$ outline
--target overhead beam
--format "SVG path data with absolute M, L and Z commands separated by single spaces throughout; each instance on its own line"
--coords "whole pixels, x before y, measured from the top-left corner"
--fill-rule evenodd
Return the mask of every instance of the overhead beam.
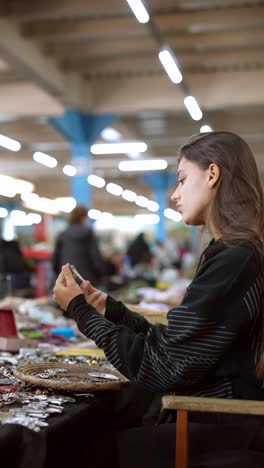
M 157 55 L 147 55 L 143 53 L 135 56 L 130 55 L 125 58 L 107 58 L 91 61 L 84 59 L 73 59 L 67 62 L 67 69 L 73 69 L 82 72 L 86 72 L 91 76 L 98 74 L 106 75 L 108 74 L 112 75 L 120 73 L 128 73 L 135 74 L 139 72 L 146 75 L 151 71 L 164 72 Z M 212 52 L 204 51 L 197 51 L 193 53 L 187 53 L 179 52 L 177 57 L 181 65 L 185 71 L 189 69 L 215 68 L 219 69 L 223 67 L 252 67 L 264 65 L 264 55 L 262 49 L 255 49 L 251 49 L 232 51 L 216 51 Z
M 264 24 L 264 5 L 260 6 L 248 6 L 240 7 L 240 6 L 228 8 L 225 7 L 221 8 L 195 11 L 170 13 L 161 15 L 154 15 L 154 18 L 161 31 L 170 30 L 182 30 L 186 28 L 190 31 L 200 32 L 203 31 L 210 31 L 212 28 L 220 30 L 220 29 L 224 30 L 231 26 L 233 29 L 236 25 L 240 27 L 244 25 L 260 25 Z
M 23 32 L 27 37 L 31 37 L 49 40 L 53 39 L 60 40 L 60 39 L 75 40 L 79 38 L 120 37 L 127 37 L 132 34 L 136 35 L 141 34 L 145 36 L 148 30 L 147 27 L 137 22 L 132 15 L 124 17 L 91 18 L 87 18 L 76 20 L 62 21 L 61 19 L 56 21 L 33 21 L 23 25 Z M 255 7 L 241 7 L 217 9 L 217 15 L 215 10 L 183 11 L 152 15 L 155 21 L 162 34 L 174 31 L 187 31 L 202 32 L 211 31 L 212 28 L 220 30 L 227 30 L 236 26 L 240 27 L 247 26 L 259 26 L 264 24 L 264 5 Z
M 25 40 L 21 35 L 17 27 L 12 24 L 7 20 L 1 19 L 0 24 L 1 35 L 0 38 L 0 55 L 6 62 L 13 69 L 17 72 L 19 76 L 29 80 L 41 87 L 45 92 L 49 93 L 52 97 L 57 98 L 62 102 L 65 100 L 67 105 L 69 104 L 79 106 L 82 101 L 81 95 L 82 89 L 82 81 L 73 73 L 66 75 L 60 69 L 53 59 L 45 57 L 38 47 L 33 41 Z M 78 87 L 75 86 L 78 82 Z
M 61 0 L 58 2 L 54 2 L 54 0 L 46 0 L 42 2 L 33 0 L 28 0 L 25 2 L 21 2 L 21 0 L 9 0 L 0 6 L 0 12 L 1 16 L 9 17 L 25 21 L 25 20 L 40 19 L 56 19 L 75 17 L 75 18 L 80 17 L 102 15 L 117 13 L 127 13 L 128 8 L 125 2 L 121 2 L 118 0 L 100 0 L 100 2 L 96 2 L 93 0 Z
M 70 40 L 95 38 L 93 39 L 112 37 L 147 35 L 148 34 L 148 30 L 138 22 L 132 17 L 116 17 L 94 18 L 75 20 L 71 19 L 67 21 L 60 20 L 51 22 L 47 21 L 36 21 L 28 23 L 22 26 L 22 32 L 24 36 L 41 40 Z
M 6 20 L 0 19 L 0 26 L 1 33 L 0 40 L 0 54 L 6 61 L 10 65 L 14 68 L 24 73 L 25 77 L 29 77 L 34 80 L 55 96 L 61 96 L 65 93 L 62 87 L 63 79 L 63 75 L 56 65 L 53 60 L 49 59 L 42 55 L 36 45 L 32 42 L 27 41 L 22 38 L 17 28 Z
M 183 95 L 180 87 L 175 85 L 163 76 L 151 75 L 147 77 L 140 77 L 113 79 L 98 79 L 89 81 L 90 88 L 88 92 L 93 94 L 95 112 L 113 112 L 117 113 L 146 111 L 155 110 L 167 110 L 177 112 L 184 112 Z M 203 109 L 211 110 L 216 109 L 232 108 L 234 106 L 240 107 L 250 105 L 259 105 L 264 104 L 264 74 L 263 70 L 244 70 L 242 71 L 196 73 L 188 73 L 187 77 L 194 94 Z
M 70 0 L 60 0 L 58 3 L 53 0 L 48 0 L 42 1 L 28 0 L 22 3 L 21 0 L 7 0 L 1 3 L 0 8 L 0 13 L 2 17 L 18 19 L 22 21 L 36 19 L 50 19 L 75 17 L 79 17 L 114 14 L 127 14 L 129 9 L 128 5 L 124 2 L 120 2 L 120 0 L 100 0 L 100 3 L 93 0 L 75 0 L 74 2 Z M 200 9 L 213 9 L 219 5 L 219 0 L 200 0 L 197 6 L 197 0 L 178 0 L 176 5 L 175 0 L 163 0 L 162 3 L 158 0 L 151 0 L 151 11 L 178 11 L 182 9 L 187 9 L 191 10 Z M 230 0 L 221 0 L 221 7 L 230 6 Z M 241 4 L 241 0 L 232 0 L 232 5 L 237 4 L 238 8 Z
M 64 42 L 47 43 L 45 50 L 47 54 L 54 55 L 59 59 L 71 57 L 73 59 L 82 57 L 93 58 L 126 56 L 130 54 L 137 54 L 143 51 L 146 54 L 157 51 L 157 45 L 154 37 L 143 37 L 139 39 L 131 37 L 127 38 L 107 40 L 88 41 L 84 42 L 80 41 L 68 43 L 66 48 Z M 164 34 L 164 40 L 174 49 L 175 53 L 183 51 L 226 49 L 258 47 L 263 49 L 264 43 L 264 30 L 242 31 L 226 32 L 224 35 L 223 32 L 193 33 L 176 33 Z

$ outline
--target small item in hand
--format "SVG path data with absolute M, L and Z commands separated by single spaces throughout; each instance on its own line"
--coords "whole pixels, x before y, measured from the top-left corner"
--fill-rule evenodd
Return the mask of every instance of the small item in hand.
M 78 271 L 74 265 L 70 265 L 70 269 L 72 273 L 74 276 L 75 281 L 76 281 L 78 285 L 82 284 L 85 280 Z

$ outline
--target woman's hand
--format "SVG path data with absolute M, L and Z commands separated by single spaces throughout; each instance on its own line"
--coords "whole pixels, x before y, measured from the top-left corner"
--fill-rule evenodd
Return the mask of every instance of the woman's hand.
M 85 281 L 80 286 L 85 296 L 85 299 L 87 303 L 91 305 L 95 308 L 97 312 L 103 315 L 105 315 L 107 294 L 98 289 L 94 288 L 89 281 Z
M 60 306 L 63 310 L 67 310 L 69 304 L 73 298 L 83 293 L 83 292 L 79 285 L 75 281 L 71 272 L 68 264 L 62 267 L 62 271 L 58 277 L 55 284 L 53 290 L 56 300 Z

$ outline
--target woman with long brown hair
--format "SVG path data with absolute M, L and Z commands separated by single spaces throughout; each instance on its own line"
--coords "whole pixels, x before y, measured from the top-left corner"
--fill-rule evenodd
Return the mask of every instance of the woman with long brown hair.
M 103 349 L 109 361 L 132 381 L 156 393 L 173 392 L 183 395 L 263 400 L 264 395 L 263 386 L 264 368 L 263 351 L 263 276 L 264 228 L 263 193 L 260 179 L 254 157 L 246 142 L 236 134 L 220 131 L 195 135 L 179 150 L 178 185 L 172 197 L 186 224 L 206 226 L 212 236 L 212 240 L 202 254 L 197 271 L 180 305 L 168 312 L 168 325 L 151 325 L 143 317 L 130 311 L 122 304 L 96 289 L 88 282 L 84 282 L 81 289 L 75 282 L 67 265 L 63 267 L 55 285 L 54 292 L 58 302 L 76 321 L 81 331 Z M 246 430 L 245 418 L 241 417 L 235 422 L 227 416 L 212 416 L 206 419 L 201 415 L 195 423 L 204 428 L 209 422 L 212 437 L 222 438 L 224 430 L 233 430 L 239 442 L 238 448 L 247 449 L 255 434 L 259 423 L 251 418 Z M 152 452 L 151 462 L 153 467 L 161 466 L 158 458 Z M 173 460 L 166 460 L 166 450 L 164 450 L 163 466 L 173 466 Z M 191 445 L 197 432 L 191 430 Z M 244 457 L 239 466 L 246 466 Z M 224 444 L 223 449 L 232 449 Z M 207 442 L 210 448 L 210 436 Z

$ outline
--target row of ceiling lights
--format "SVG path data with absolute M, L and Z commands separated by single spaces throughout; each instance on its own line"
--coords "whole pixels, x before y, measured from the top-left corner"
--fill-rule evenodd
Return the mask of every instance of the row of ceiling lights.
M 27 207 L 39 211 L 47 212 L 52 214 L 56 214 L 60 211 L 70 212 L 76 205 L 76 201 L 71 197 L 61 198 L 54 200 L 41 197 L 35 193 L 32 193 L 34 186 L 28 182 L 6 176 L 1 176 L 1 189 L 0 194 L 4 196 L 13 197 L 18 193 L 21 193 L 21 198 Z M 150 211 L 154 212 L 159 210 L 159 205 L 157 202 L 150 200 L 146 197 L 139 195 L 132 191 L 124 189 L 119 185 L 112 183 L 106 184 L 104 179 L 98 176 L 92 174 L 87 177 L 88 183 L 98 188 L 102 188 L 106 185 L 106 190 L 110 193 L 116 196 L 122 196 L 123 199 L 130 202 L 135 202 L 138 206 L 146 208 Z M 40 152 L 36 152 L 32 155 L 34 160 L 51 168 L 57 167 L 57 160 L 50 156 Z M 9 149 L 17 152 L 21 147 L 20 143 L 7 137 Z M 74 176 L 77 172 L 75 167 L 67 164 L 63 169 L 64 173 L 69 176 Z M 153 166 L 160 160 L 149 160 L 147 161 L 137 161 L 137 164 L 141 163 L 142 165 L 139 170 L 146 169 L 147 162 Z M 146 148 L 137 146 L 137 151 L 141 150 Z M 134 161 L 124 161 L 123 163 L 129 164 Z M 168 166 L 166 161 L 160 161 L 166 164 L 163 169 Z M 7 212 L 3 215 L 7 217 Z M 172 216 L 177 216 L 175 212 Z M 157 223 L 157 218 L 155 218 Z
M 153 34 L 156 38 L 160 45 L 159 55 L 159 59 L 170 79 L 173 83 L 178 84 L 183 82 L 183 76 L 178 62 L 173 51 L 172 50 L 169 45 L 163 44 L 160 34 L 156 26 L 150 16 L 146 8 L 143 4 L 141 0 L 126 0 L 135 16 L 140 23 L 149 23 Z M 186 95 L 184 99 L 184 104 L 186 108 L 193 120 L 198 121 L 202 119 L 203 115 L 202 111 L 197 101 L 194 96 L 190 95 Z M 200 128 L 200 132 L 209 132 L 213 129 L 208 125 L 204 125 Z M 186 91 L 189 87 L 184 83 L 183 83 L 183 87 Z

